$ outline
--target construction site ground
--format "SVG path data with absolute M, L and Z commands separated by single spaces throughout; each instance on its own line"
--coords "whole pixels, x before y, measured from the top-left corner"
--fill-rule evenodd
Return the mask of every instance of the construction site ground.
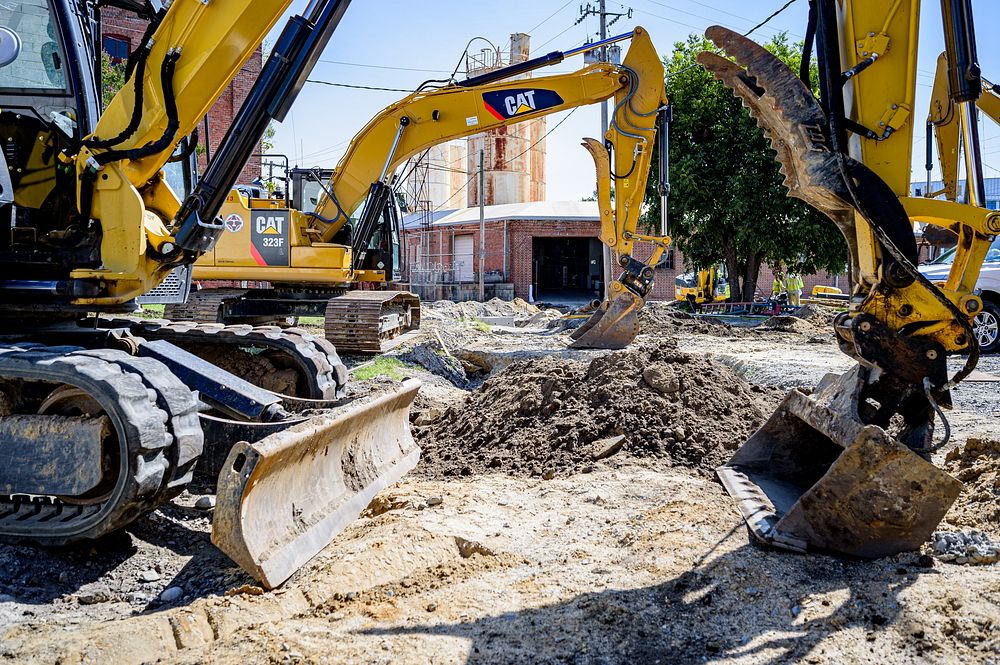
M 842 371 L 852 364 L 837 349 L 825 310 L 749 328 L 675 315 L 661 304 L 646 307 L 641 338 L 624 353 L 569 350 L 566 322 L 526 304 L 425 303 L 421 334 L 381 359 L 351 357 L 355 394 L 383 389 L 405 375 L 425 381 L 411 418 L 425 455 L 417 470 L 375 500 L 366 513 L 281 588 L 265 592 L 209 543 L 212 485 L 206 480 L 116 537 L 91 545 L 52 550 L 0 545 L 0 659 L 21 663 L 696 663 L 1000 663 L 1000 564 L 966 565 L 917 551 L 874 561 L 768 551 L 751 544 L 734 505 L 710 473 L 767 417 L 790 387 L 812 388 L 825 373 Z M 1000 539 L 1000 387 L 1000 356 L 981 359 L 979 380 L 955 390 L 951 442 L 934 457 L 967 485 L 942 528 Z M 512 316 L 521 326 L 491 325 Z

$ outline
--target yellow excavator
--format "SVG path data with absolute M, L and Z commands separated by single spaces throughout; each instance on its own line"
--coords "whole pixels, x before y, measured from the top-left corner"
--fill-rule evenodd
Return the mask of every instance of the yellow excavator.
M 612 286 L 612 296 L 575 335 L 574 347 L 622 348 L 636 336 L 639 327 L 635 312 L 652 286 L 653 268 L 670 241 L 668 237 L 636 234 L 655 139 L 666 136 L 667 109 L 662 62 L 644 28 L 567 52 L 557 52 L 442 87 L 427 84 L 379 113 L 356 136 L 331 175 L 303 170 L 294 172 L 292 190 L 299 205 L 290 207 L 284 200 L 248 197 L 234 189 L 221 209 L 227 228 L 215 246 L 203 254 L 193 267 L 193 279 L 264 283 L 253 289 L 207 288 L 191 293 L 185 304 L 168 304 L 164 315 L 171 320 L 265 323 L 296 316 L 324 316 L 326 336 L 340 351 L 380 352 L 389 340 L 419 325 L 419 300 L 411 293 L 388 290 L 347 290 L 360 283 L 387 284 L 400 269 L 399 218 L 394 192 L 396 170 L 412 157 L 437 144 L 584 105 L 615 99 L 615 111 L 603 143 L 587 138 L 584 144 L 594 157 L 597 169 L 602 241 L 617 252 L 624 275 Z M 561 62 L 579 52 L 627 39 L 632 41 L 622 64 L 597 63 L 569 73 L 527 79 L 523 75 Z M 635 240 L 651 240 L 656 250 L 644 261 L 631 256 Z M 314 205 L 308 205 L 307 189 L 318 195 Z
M 730 286 L 727 276 L 727 271 L 724 264 L 716 264 L 706 269 L 679 274 L 675 279 L 675 300 L 698 304 L 717 302 L 724 302 L 730 298 Z
M 226 225 L 218 213 L 269 122 L 283 119 L 348 6 L 347 0 L 315 0 L 287 21 L 248 96 L 204 175 L 195 178 L 192 131 L 289 7 L 290 1 L 202 0 L 20 0 L 0 5 L 0 260 L 0 539 L 54 546 L 97 538 L 123 527 L 183 491 L 197 466 L 219 474 L 212 541 L 266 586 L 279 585 L 357 515 L 377 493 L 416 465 L 420 452 L 410 433 L 407 413 L 420 383 L 412 381 L 384 394 L 352 403 L 343 398 L 347 372 L 332 345 L 301 330 L 169 323 L 120 317 L 135 310 L 134 300 L 160 283 L 169 272 L 211 251 Z M 100 9 L 108 5 L 136 12 L 150 20 L 127 64 L 126 84 L 102 111 Z
M 843 234 L 849 248 L 851 282 L 850 309 L 834 321 L 839 348 L 859 363 L 844 375 L 829 375 L 810 393 L 793 390 L 766 423 L 717 472 L 723 484 L 736 501 L 754 539 L 773 546 L 796 551 L 817 549 L 874 558 L 913 549 L 923 544 L 959 494 L 962 484 L 929 461 L 950 440 L 944 412 L 951 404 L 951 390 L 974 370 L 980 353 L 970 322 L 984 305 L 974 289 L 987 251 L 1000 229 L 1000 213 L 986 209 L 976 104 L 984 90 L 976 50 L 971 0 L 940 0 L 948 76 L 948 94 L 959 132 L 954 145 L 961 145 L 970 194 L 968 203 L 909 196 L 914 128 L 920 1 L 811 0 L 802 70 L 796 73 L 751 39 L 716 25 L 706 35 L 723 52 L 702 52 L 697 60 L 738 96 L 770 140 L 790 193 L 826 214 Z M 912 227 L 917 221 L 953 230 L 960 240 L 947 281 L 934 285 L 917 271 L 918 252 Z M 807 81 L 813 41 L 818 55 L 820 96 L 815 98 Z M 947 356 L 964 355 L 959 371 L 949 377 Z M 935 435 L 937 420 L 944 431 Z

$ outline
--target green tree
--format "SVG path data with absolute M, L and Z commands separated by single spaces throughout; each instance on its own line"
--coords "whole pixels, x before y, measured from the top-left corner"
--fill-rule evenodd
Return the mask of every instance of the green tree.
M 699 52 L 716 48 L 704 38 L 692 36 L 685 42 L 678 42 L 671 57 L 664 59 L 667 73 L 667 93 L 674 109 L 670 132 L 670 168 L 669 231 L 677 247 L 694 267 L 703 268 L 724 261 L 729 271 L 733 300 L 753 300 L 761 264 L 785 265 L 801 273 L 810 274 L 822 270 L 840 272 L 847 266 L 847 244 L 830 220 L 801 202 L 787 197 L 778 164 L 766 138 L 737 98 L 694 61 Z M 660 223 L 660 199 L 656 192 L 658 154 L 654 156 L 647 192 L 644 222 L 649 228 Z M 781 34 L 765 46 L 797 72 L 801 58 L 799 51 Z
M 102 52 L 101 57 L 101 71 L 102 93 L 103 108 L 107 108 L 113 98 L 123 86 L 125 82 L 125 64 L 122 62 L 114 62 L 107 53 Z

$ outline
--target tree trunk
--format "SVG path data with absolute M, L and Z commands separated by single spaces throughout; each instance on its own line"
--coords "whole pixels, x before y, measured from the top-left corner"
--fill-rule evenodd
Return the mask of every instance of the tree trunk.
M 739 266 L 736 255 L 735 247 L 728 243 L 724 246 L 725 260 L 725 264 L 727 269 L 730 286 L 730 301 L 737 302 L 741 301 L 742 292 Z
M 750 254 L 747 258 L 746 267 L 743 278 L 742 302 L 752 302 L 754 299 L 761 261 L 759 254 Z

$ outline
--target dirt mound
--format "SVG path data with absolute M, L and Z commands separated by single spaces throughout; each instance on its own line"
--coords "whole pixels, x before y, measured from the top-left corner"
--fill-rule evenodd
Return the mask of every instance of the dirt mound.
M 834 320 L 839 313 L 837 309 L 819 304 L 813 303 L 809 303 L 797 309 L 793 314 L 794 317 L 808 321 L 813 324 L 819 326 L 828 327 L 833 325 Z
M 982 530 L 993 535 L 1000 535 L 1000 441 L 985 439 L 970 438 L 964 447 L 952 450 L 946 457 L 946 469 L 966 486 L 945 518 L 945 522 L 958 527 L 969 527 Z
M 506 301 L 494 298 L 485 302 L 470 301 L 460 302 L 454 302 L 445 300 L 421 303 L 421 316 L 435 319 L 470 320 L 485 317 L 502 317 L 529 318 L 541 310 L 520 298 L 516 298 L 512 301 Z
M 647 334 L 679 333 L 692 334 L 705 334 L 722 337 L 744 337 L 750 335 L 749 329 L 731 325 L 719 319 L 703 317 L 697 317 L 680 309 L 668 302 L 647 302 L 638 313 L 642 333 Z
M 773 331 L 794 333 L 806 335 L 812 335 L 823 331 L 823 328 L 815 324 L 808 320 L 802 319 L 796 316 L 782 315 L 777 315 L 769 318 L 759 325 L 756 329 L 764 331 Z
M 617 442 L 604 439 L 625 434 L 624 445 L 612 458 L 643 458 L 669 465 L 695 468 L 708 475 L 762 423 L 774 397 L 763 393 L 725 366 L 703 358 L 679 352 L 670 342 L 599 356 L 591 361 L 543 358 L 515 362 L 486 381 L 459 406 L 449 408 L 437 422 L 415 430 L 424 454 L 417 472 L 434 477 L 497 472 L 548 477 L 553 474 L 585 471 Z

